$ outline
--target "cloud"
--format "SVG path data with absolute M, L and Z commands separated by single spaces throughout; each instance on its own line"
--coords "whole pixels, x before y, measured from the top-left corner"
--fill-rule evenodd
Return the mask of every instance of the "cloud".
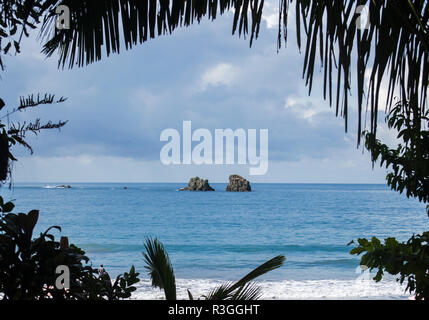
M 286 99 L 284 106 L 285 109 L 290 111 L 298 117 L 312 123 L 316 119 L 318 115 L 326 113 L 332 113 L 332 111 L 324 100 L 317 100 L 314 98 L 298 96 L 294 95 L 289 95 Z
M 266 22 L 266 26 L 269 30 L 270 29 L 278 28 L 279 18 L 279 9 L 278 2 L 276 2 L 268 1 L 264 3 L 264 6 L 262 16 L 262 20 Z
M 213 86 L 213 87 L 223 85 L 227 86 L 231 86 L 234 82 L 236 78 L 238 71 L 237 67 L 227 63 L 218 63 L 218 64 L 210 68 L 204 72 L 201 78 L 201 89 L 205 91 L 208 87 Z
M 157 109 L 161 106 L 162 101 L 162 97 L 159 95 L 157 95 L 145 88 L 138 88 L 131 92 L 129 101 L 131 105 L 135 106 L 135 111 L 139 112 L 150 113 L 156 113 Z

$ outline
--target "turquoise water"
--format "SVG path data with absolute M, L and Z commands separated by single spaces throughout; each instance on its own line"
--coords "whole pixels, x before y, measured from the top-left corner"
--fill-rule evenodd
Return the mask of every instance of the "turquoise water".
M 356 279 L 359 257 L 349 255 L 348 242 L 359 237 L 381 237 L 394 236 L 404 241 L 414 234 L 428 229 L 428 219 L 425 213 L 425 205 L 390 190 L 384 185 L 304 184 L 253 184 L 251 193 L 225 193 L 226 184 L 212 184 L 216 192 L 178 192 L 177 189 L 187 184 L 142 183 L 138 184 L 71 184 L 72 189 L 57 189 L 48 184 L 16 184 L 11 191 L 3 187 L 0 192 L 5 199 L 15 199 L 16 211 L 40 210 L 39 223 L 36 232 L 40 232 L 52 225 L 60 225 L 63 232 L 56 234 L 68 236 L 71 242 L 83 248 L 96 266 L 102 263 L 112 276 L 128 270 L 132 264 L 142 273 L 142 278 L 147 279 L 142 258 L 143 242 L 146 237 L 158 237 L 165 245 L 175 269 L 176 278 L 186 280 L 207 279 L 230 280 L 236 279 L 263 262 L 279 254 L 286 255 L 286 262 L 283 267 L 264 276 L 263 281 L 315 281 L 319 284 L 326 280 L 345 281 Z

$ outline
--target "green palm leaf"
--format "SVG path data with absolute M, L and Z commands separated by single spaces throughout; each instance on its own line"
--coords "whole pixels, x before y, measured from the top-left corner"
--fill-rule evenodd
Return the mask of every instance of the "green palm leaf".
M 154 239 L 148 238 L 144 245 L 146 252 L 147 253 L 143 253 L 144 259 L 146 263 L 145 269 L 147 269 L 152 281 L 152 286 L 157 287 L 164 290 L 166 300 L 176 300 L 176 287 L 175 280 L 174 271 L 172 266 L 168 255 L 162 243 L 158 239 Z
M 171 1 L 162 0 L 64 0 L 57 3 L 68 6 L 71 14 L 71 28 L 67 30 L 58 30 L 54 28 L 56 19 L 55 6 L 51 6 L 51 11 L 43 23 L 41 35 L 45 42 L 43 52 L 50 57 L 57 49 L 60 54 L 59 65 L 63 67 L 67 65 L 71 68 L 76 65 L 80 67 L 101 59 L 103 46 L 108 57 L 112 53 L 119 53 L 121 45 L 125 44 L 125 49 L 130 49 L 138 43 L 143 43 L 152 38 L 166 34 L 171 34 L 176 28 L 200 22 L 203 17 L 214 20 L 218 14 L 223 14 L 233 8 L 235 10 L 232 34 L 236 32 L 245 36 L 249 33 L 249 21 L 251 34 L 250 43 L 258 36 L 264 1 L 254 0 L 221 0 L 175 0 Z
M 231 298 L 231 300 L 255 300 L 259 299 L 262 294 L 260 286 L 254 283 L 249 283 L 235 291 Z
M 279 255 L 261 265 L 253 270 L 235 283 L 225 284 L 213 290 L 209 295 L 204 297 L 208 300 L 220 300 L 231 299 L 235 298 L 240 297 L 240 300 L 243 300 L 255 298 L 259 296 L 259 288 L 254 286 L 249 286 L 248 283 L 258 277 L 283 265 L 285 258 L 283 255 Z

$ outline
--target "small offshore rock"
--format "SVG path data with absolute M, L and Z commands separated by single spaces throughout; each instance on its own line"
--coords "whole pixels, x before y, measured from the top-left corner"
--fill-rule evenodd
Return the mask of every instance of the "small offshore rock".
M 73 188 L 69 185 L 60 185 L 56 186 L 56 188 L 66 189 Z
M 207 179 L 202 179 L 198 177 L 193 177 L 195 178 L 191 178 L 189 182 L 187 187 L 179 189 L 179 191 L 215 191 L 209 184 Z
M 235 174 L 229 176 L 229 183 L 227 187 L 226 186 L 226 191 L 235 192 L 250 192 L 251 190 L 250 182 L 244 178 L 239 175 Z

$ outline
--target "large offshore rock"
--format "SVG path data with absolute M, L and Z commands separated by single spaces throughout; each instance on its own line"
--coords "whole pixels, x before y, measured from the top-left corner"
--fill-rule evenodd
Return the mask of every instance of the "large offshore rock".
M 191 178 L 189 182 L 187 187 L 179 189 L 181 191 L 214 191 L 214 190 L 209 184 L 207 179 L 202 179 L 198 177 L 193 177 L 195 178 Z
M 226 189 L 226 191 L 237 192 L 250 192 L 251 190 L 250 182 L 244 178 L 239 175 L 233 174 L 235 175 L 230 175 L 229 179 L 229 183 Z

